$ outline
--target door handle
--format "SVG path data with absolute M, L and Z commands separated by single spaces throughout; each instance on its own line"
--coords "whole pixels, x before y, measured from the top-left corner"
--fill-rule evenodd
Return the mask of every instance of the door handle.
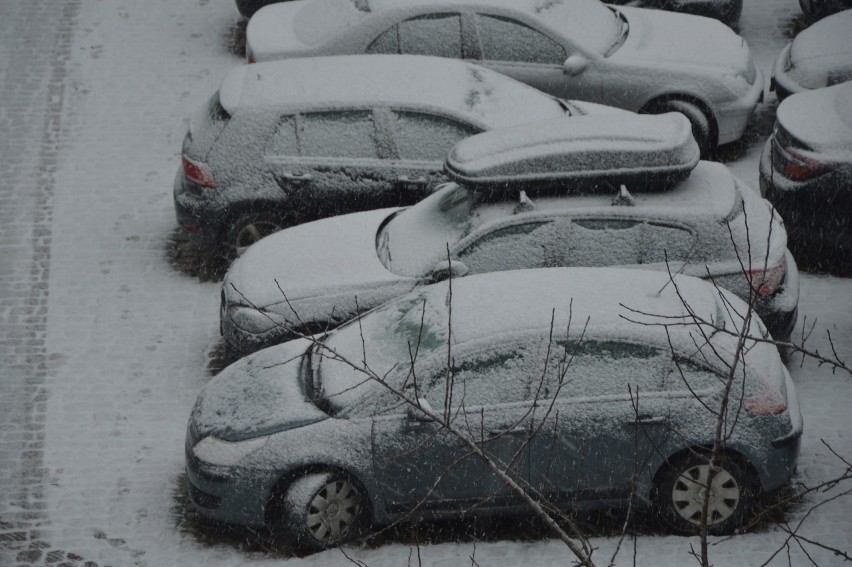
M 403 175 L 397 178 L 398 182 L 402 183 L 413 184 L 417 184 L 419 185 L 426 184 L 430 181 L 424 176 L 413 178 L 409 176 Z
M 313 175 L 309 173 L 304 174 L 288 172 L 284 172 L 275 175 L 275 178 L 279 185 L 283 186 L 289 183 L 301 183 L 313 181 Z
M 625 423 L 629 426 L 646 425 L 658 425 L 665 424 L 666 418 L 658 416 L 653 416 L 641 415 L 632 420 Z

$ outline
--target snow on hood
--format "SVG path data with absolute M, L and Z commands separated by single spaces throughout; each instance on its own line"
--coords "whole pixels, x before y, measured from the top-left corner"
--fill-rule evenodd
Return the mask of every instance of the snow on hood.
M 632 65 L 639 65 L 651 68 L 671 67 L 694 71 L 702 68 L 732 75 L 745 72 L 748 67 L 750 51 L 745 40 L 719 21 L 707 18 L 658 10 L 618 7 L 626 17 L 630 27 L 626 43 L 609 58 L 615 62 L 629 59 Z
M 307 400 L 299 381 L 299 372 L 302 356 L 311 343 L 307 340 L 300 339 L 263 350 L 240 360 L 225 369 L 205 386 L 199 395 L 191 414 L 190 423 L 196 430 L 198 439 L 211 435 L 226 441 L 237 441 L 269 434 L 319 421 L 329 417 L 312 403 Z
M 793 41 L 790 48 L 791 73 L 801 85 L 810 88 L 817 88 L 828 85 L 829 75 L 834 72 L 847 78 L 852 77 L 852 10 L 847 10 L 823 19 L 798 34 Z M 838 77 L 835 83 L 842 79 Z
M 350 214 L 323 219 L 285 229 L 256 243 L 231 266 L 224 279 L 223 286 L 230 299 L 237 303 L 245 303 L 240 293 L 260 308 L 285 302 L 282 290 L 290 301 L 345 292 L 355 293 L 359 289 L 396 283 L 403 278 L 387 271 L 377 256 L 375 239 L 380 224 L 391 214 L 399 209 L 392 208 Z
M 840 160 L 849 161 L 852 150 L 852 81 L 840 85 L 799 93 L 785 99 L 777 109 L 777 119 L 781 126 L 792 135 L 813 149 L 823 151 L 830 155 L 836 155 Z

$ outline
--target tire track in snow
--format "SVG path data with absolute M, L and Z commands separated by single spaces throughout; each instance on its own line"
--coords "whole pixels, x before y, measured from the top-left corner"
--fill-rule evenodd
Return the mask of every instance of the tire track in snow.
M 30 0 L 23 2 L 0 0 L 0 131 L 5 134 L 0 141 L 0 266 L 0 425 L 0 565 L 25 565 L 37 562 L 82 561 L 83 557 L 49 550 L 42 537 L 50 522 L 45 511 L 44 494 L 49 472 L 44 469 L 44 431 L 48 401 L 46 337 L 53 202 L 56 177 L 69 133 L 65 124 L 70 115 L 65 103 L 72 41 L 82 0 Z

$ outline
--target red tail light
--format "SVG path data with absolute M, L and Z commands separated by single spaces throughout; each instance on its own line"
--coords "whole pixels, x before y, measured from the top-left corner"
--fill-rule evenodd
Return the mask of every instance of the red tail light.
M 206 165 L 188 158 L 186 155 L 182 155 L 182 165 L 185 177 L 191 182 L 203 187 L 212 188 L 216 186 L 215 180 L 210 170 Z
M 256 59 L 253 53 L 249 50 L 248 52 L 247 50 L 247 62 L 248 64 L 252 64 L 256 63 Z
M 786 402 L 776 393 L 768 393 L 764 392 L 750 398 L 746 403 L 746 407 L 751 414 L 759 416 L 766 416 L 777 415 L 784 412 L 787 408 Z
M 774 294 L 783 283 L 786 275 L 786 259 L 777 265 L 766 269 L 756 269 L 746 272 L 746 276 L 749 280 L 752 287 L 759 296 L 768 296 Z
M 790 159 L 784 160 L 784 176 L 791 180 L 800 181 L 812 178 L 828 172 L 835 168 L 835 164 L 829 163 L 821 162 L 797 149 L 788 146 L 784 151 Z

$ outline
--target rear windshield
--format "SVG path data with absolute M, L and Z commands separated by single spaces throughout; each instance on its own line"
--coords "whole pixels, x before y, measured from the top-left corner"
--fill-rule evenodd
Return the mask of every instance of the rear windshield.
M 298 40 L 307 45 L 318 45 L 336 36 L 369 14 L 369 6 L 365 0 L 315 0 L 305 4 L 296 15 L 293 29 Z
M 204 158 L 228 123 L 231 117 L 222 105 L 217 91 L 205 105 L 191 118 L 189 128 L 189 143 L 185 150 L 192 156 L 198 158 Z

